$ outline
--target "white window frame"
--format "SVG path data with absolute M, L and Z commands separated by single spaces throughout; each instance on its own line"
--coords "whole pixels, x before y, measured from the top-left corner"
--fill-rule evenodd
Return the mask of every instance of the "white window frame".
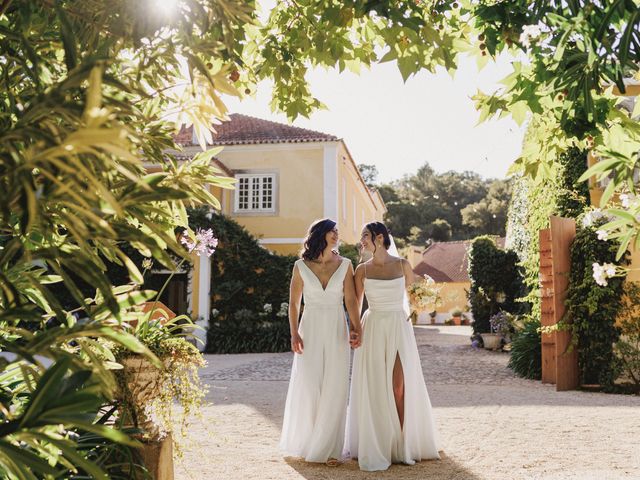
M 239 214 L 273 214 L 277 212 L 278 180 L 278 175 L 274 172 L 256 172 L 254 173 L 236 173 L 237 185 L 234 194 L 234 213 Z M 271 203 L 269 207 L 263 207 L 264 199 L 264 192 L 263 190 L 265 178 L 270 178 L 272 186 L 271 191 Z M 241 181 L 246 179 L 248 185 L 247 202 L 247 208 L 240 208 L 241 192 Z M 258 180 L 257 184 L 258 194 L 257 199 L 259 207 L 255 208 L 251 204 L 254 198 L 253 193 L 255 186 L 254 180 Z

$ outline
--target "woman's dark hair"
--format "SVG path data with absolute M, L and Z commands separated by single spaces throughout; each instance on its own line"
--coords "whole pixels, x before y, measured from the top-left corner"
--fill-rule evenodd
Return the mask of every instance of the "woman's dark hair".
M 374 245 L 374 250 L 378 248 L 375 245 L 375 239 L 377 235 L 383 235 L 383 244 L 386 250 L 390 249 L 391 242 L 388 228 L 383 223 L 379 222 L 370 222 L 364 226 L 371 234 L 371 240 Z
M 323 219 L 315 221 L 310 227 L 303 244 L 303 249 L 301 253 L 301 258 L 311 261 L 317 259 L 322 253 L 327 246 L 326 238 L 326 234 L 331 231 L 336 227 L 336 222 L 330 219 Z

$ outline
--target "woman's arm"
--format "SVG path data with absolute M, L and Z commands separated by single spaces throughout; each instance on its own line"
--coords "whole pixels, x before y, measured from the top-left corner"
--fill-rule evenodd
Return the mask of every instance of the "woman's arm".
M 354 276 L 354 280 L 355 294 L 357 302 L 357 308 L 358 312 L 362 312 L 362 307 L 364 292 L 364 264 L 360 264 L 356 268 Z
M 402 259 L 402 265 L 403 271 L 405 278 L 405 286 L 408 287 L 417 281 L 418 277 L 414 273 L 410 263 L 407 259 Z
M 350 322 L 350 343 L 353 348 L 359 347 L 361 343 L 361 335 L 362 331 L 361 327 L 359 302 L 356 294 L 356 290 L 354 280 L 354 270 L 350 261 L 347 273 L 344 280 L 344 293 L 345 303 Z
M 289 318 L 291 338 L 291 349 L 294 353 L 303 354 L 303 341 L 298 332 L 298 324 L 303 288 L 303 281 L 296 265 L 294 265 L 290 286 L 289 305 Z

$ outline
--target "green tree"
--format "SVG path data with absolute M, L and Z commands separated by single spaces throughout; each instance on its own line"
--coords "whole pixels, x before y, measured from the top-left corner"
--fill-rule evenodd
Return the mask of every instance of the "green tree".
M 363 164 L 359 164 L 358 168 L 366 184 L 369 188 L 373 188 L 377 186 L 379 173 L 377 167 L 374 165 Z
M 415 239 L 421 243 L 432 235 L 440 239 L 465 239 L 481 233 L 491 233 L 475 227 L 464 225 L 461 210 L 468 205 L 479 201 L 487 194 L 489 182 L 472 172 L 446 172 L 438 175 L 428 164 L 424 164 L 414 175 L 407 175 L 401 180 L 381 186 L 380 191 L 387 205 L 388 211 L 385 218 L 395 235 L 408 241 L 413 227 L 418 227 L 423 234 Z M 450 227 L 443 229 L 437 223 L 438 220 L 446 222 Z
M 511 197 L 511 182 L 503 180 L 495 180 L 490 185 L 486 197 L 479 202 L 467 205 L 461 212 L 463 224 L 476 229 L 484 234 L 504 236 L 506 227 L 508 208 Z

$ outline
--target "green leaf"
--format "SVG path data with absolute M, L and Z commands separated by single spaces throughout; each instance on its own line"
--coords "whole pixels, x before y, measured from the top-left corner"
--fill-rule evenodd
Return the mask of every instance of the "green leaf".
M 58 471 L 50 465 L 43 459 L 33 452 L 19 448 L 8 442 L 3 439 L 0 439 L 0 451 L 1 451 L 23 467 L 35 472 L 46 475 L 52 475 L 57 476 Z M 26 476 L 22 478 L 36 478 L 34 477 Z M 24 473 L 23 473 L 23 475 L 29 475 Z

